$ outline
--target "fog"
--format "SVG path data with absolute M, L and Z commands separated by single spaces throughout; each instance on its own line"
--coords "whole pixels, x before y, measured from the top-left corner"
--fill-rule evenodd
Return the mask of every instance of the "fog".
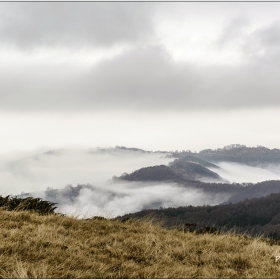
M 198 189 L 188 188 L 180 186 L 174 183 L 136 182 L 125 182 L 121 181 L 116 183 L 112 182 L 98 187 L 87 185 L 73 187 L 69 185 L 60 190 L 51 190 L 49 189 L 44 192 L 33 193 L 32 195 L 41 197 L 49 201 L 54 201 L 59 203 L 56 211 L 60 213 L 65 213 L 79 218 L 83 218 L 95 216 L 103 216 L 111 218 L 121 215 L 132 213 L 145 209 L 153 209 L 161 207 L 175 207 L 191 205 L 196 206 L 205 204 L 212 205 L 218 204 L 227 200 L 230 196 L 226 194 L 207 194 Z
M 231 183 L 235 182 L 237 183 L 250 182 L 255 183 L 264 181 L 269 180 L 280 180 L 280 165 L 271 165 L 259 167 L 254 167 L 238 163 L 222 162 L 217 163 L 217 165 L 222 168 L 218 170 L 214 168 L 208 168 L 211 170 L 219 174 L 223 178 L 227 180 Z
M 175 207 L 191 205 L 195 206 L 207 204 L 214 205 L 222 203 L 228 200 L 229 194 L 206 193 L 202 190 L 180 185 L 176 183 L 158 182 L 130 182 L 114 179 L 113 176 L 119 176 L 125 173 L 130 173 L 143 167 L 163 164 L 168 165 L 174 158 L 167 157 L 167 153 L 146 152 L 139 150 L 132 150 L 117 148 L 73 148 L 41 149 L 19 153 L 9 154 L 1 158 L 0 169 L 1 195 L 20 195 L 21 197 L 32 196 L 58 203 L 56 211 L 69 215 L 74 215 L 78 217 L 87 217 L 96 216 L 114 217 L 147 209 L 163 207 Z M 253 167 L 235 163 L 219 162 L 220 169 L 209 168 L 231 183 L 258 182 L 269 180 L 280 180 L 280 168 L 276 165 L 271 165 L 264 167 Z
M 189 205 L 217 204 L 227 200 L 228 196 L 222 194 L 216 195 L 209 195 L 200 190 L 183 187 L 175 183 L 135 182 L 128 182 L 117 180 L 113 180 L 113 176 L 121 176 L 124 172 L 130 173 L 140 168 L 163 164 L 167 165 L 175 159 L 166 157 L 167 153 L 145 153 L 141 151 L 136 151 L 112 148 L 100 149 L 102 148 L 86 149 L 71 148 L 65 149 L 36 150 L 19 154 L 11 154 L 2 159 L 0 168 L 1 195 L 18 195 L 22 197 L 33 196 L 58 203 L 58 212 L 79 217 L 88 217 L 96 215 L 112 217 L 138 211 L 149 208 L 174 207 Z
M 123 151 L 119 149 L 108 149 L 104 150 L 95 148 L 96 149 L 59 149 L 47 151 L 45 150 L 38 150 L 31 152 L 22 153 L 20 156 L 12 155 L 2 158 L 0 165 L 0 177 L 1 195 L 18 194 L 22 192 L 27 192 L 42 191 L 48 188 L 60 189 L 69 184 L 75 185 L 80 184 L 87 184 L 100 185 L 111 179 L 114 175 L 119 176 L 125 172 L 132 172 L 142 167 L 163 164 L 167 164 L 173 159 L 167 158 L 165 154 L 148 153 L 128 151 Z

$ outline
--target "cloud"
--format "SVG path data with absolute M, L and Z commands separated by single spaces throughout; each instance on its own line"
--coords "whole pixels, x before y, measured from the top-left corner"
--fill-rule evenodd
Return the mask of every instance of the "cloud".
M 270 71 L 279 69 L 280 64 L 277 62 L 280 55 L 280 21 L 273 19 L 268 23 L 258 24 L 259 25 L 253 24 L 247 17 L 238 17 L 236 18 L 230 19 L 222 31 L 217 40 L 215 40 L 214 45 L 220 49 L 218 50 L 224 50 L 231 47 L 237 49 L 242 57 L 243 57 L 244 65 L 253 66 L 259 68 L 264 68 Z
M 256 183 L 268 180 L 280 180 L 280 176 L 279 165 L 274 165 L 272 164 L 268 166 L 260 167 L 253 167 L 242 164 L 227 162 L 218 162 L 218 166 L 222 168 L 217 172 L 217 170 L 212 168 L 208 168 L 213 171 L 218 173 L 221 177 L 227 180 L 231 183 L 235 182 L 238 183 Z
M 128 107 L 136 109 L 138 108 L 145 109 L 159 109 L 167 107 L 177 109 L 179 104 L 183 101 L 189 101 L 194 98 L 194 88 L 197 88 L 198 79 L 198 75 L 196 75 L 188 64 L 182 64 L 174 62 L 164 47 L 157 45 L 144 48 L 136 48 L 112 59 L 105 61 L 94 67 L 85 79 L 78 87 L 87 95 L 86 100 L 96 100 L 105 107 L 106 105 L 124 108 Z
M 252 24 L 246 16 L 230 16 L 227 24 L 214 44 L 223 49 L 240 42 L 240 52 L 244 57 L 244 62 L 236 65 L 202 65 L 173 59 L 172 51 L 162 44 L 156 30 L 156 20 L 165 21 L 161 16 L 163 4 L 158 6 L 152 3 L 116 3 L 82 2 L 14 3 L 0 3 L 1 10 L 0 35 L 2 44 L 10 43 L 20 51 L 46 47 L 46 54 L 50 55 L 50 51 L 60 46 L 67 49 L 76 48 L 108 48 L 120 44 L 129 44 L 129 48 L 86 67 L 71 62 L 65 63 L 19 63 L 15 65 L 0 65 L 0 110 L 21 111 L 69 111 L 126 110 L 159 112 L 166 111 L 223 110 L 246 108 L 280 107 L 280 96 L 279 67 L 278 63 L 280 56 L 278 45 L 279 22 L 275 22 L 266 28 L 262 25 L 254 30 L 245 29 Z M 176 25 L 179 39 L 184 36 L 183 27 Z M 170 12 L 165 5 L 168 21 L 172 20 L 175 10 Z M 195 36 L 192 30 L 189 37 Z M 193 23 L 197 20 L 194 14 Z M 210 16 L 208 22 L 213 22 Z
M 196 206 L 205 204 L 212 205 L 218 204 L 225 201 L 229 198 L 230 194 L 209 194 L 197 189 L 189 187 L 182 187 L 176 183 L 142 182 L 120 182 L 116 183 L 108 182 L 100 186 L 84 185 L 79 185 L 75 187 L 69 185 L 62 189 L 57 190 L 49 189 L 43 192 L 35 192 L 31 193 L 32 196 L 39 197 L 46 200 L 58 203 L 58 207 L 57 211 L 69 215 L 73 214 L 81 218 L 95 216 L 115 217 L 119 215 L 136 212 L 145 209 L 153 209 L 161 207 L 175 207 L 191 205 Z
M 244 33 L 243 29 L 249 26 L 250 24 L 249 20 L 247 18 L 241 17 L 237 17 L 239 18 L 234 18 L 230 20 L 228 24 L 224 27 L 221 34 L 219 38 L 215 43 L 216 43 L 218 47 L 226 47 L 228 44 L 233 43 L 237 40 L 243 37 Z
M 138 152 L 126 152 L 116 149 L 108 150 L 103 152 L 96 149 L 89 150 L 83 149 L 59 149 L 49 153 L 44 153 L 47 151 L 39 150 L 29 153 L 26 152 L 24 156 L 8 155 L 1 162 L 0 181 L 1 195 L 18 194 L 22 192 L 43 191 L 49 187 L 59 189 L 64 187 L 69 184 L 75 185 L 80 184 L 102 184 L 113 177 L 114 175 L 119 176 L 124 172 L 132 172 L 144 166 L 162 164 L 166 164 L 173 159 L 165 158 L 165 154 L 157 154 L 153 153 L 149 154 Z
M 31 67 L 25 71 L 21 69 L 5 71 L 1 69 L 2 74 L 0 78 L 0 109 L 25 111 L 30 110 L 40 111 L 45 110 L 73 110 L 77 111 L 90 110 L 107 110 L 118 109 L 123 110 L 130 109 L 138 111 L 159 111 L 174 110 L 178 111 L 193 110 L 217 109 L 256 108 L 280 105 L 280 98 L 279 94 L 280 84 L 278 77 L 279 69 L 274 69 L 274 64 L 264 67 L 260 64 L 249 64 L 234 66 L 198 66 L 185 62 L 175 62 L 163 46 L 153 45 L 146 48 L 138 47 L 109 59 L 104 60 L 87 71 L 80 71 L 72 67 L 65 65 L 45 67 Z
M 17 110 L 84 110 L 116 108 L 125 109 L 129 108 L 136 109 L 162 109 L 171 108 L 176 109 L 190 107 L 196 98 L 194 89 L 199 87 L 199 78 L 189 65 L 175 63 L 163 47 L 155 45 L 144 48 L 138 47 L 111 59 L 104 60 L 93 67 L 87 72 L 80 72 L 66 65 L 49 67 L 30 67 L 27 71 L 19 70 L 4 72 L 0 79 L 1 83 L 0 104 L 0 109 Z
M 24 192 L 30 195 L 58 203 L 58 211 L 63 213 L 72 214 L 82 217 L 89 217 L 95 215 L 112 217 L 151 208 L 168 207 L 175 207 L 191 205 L 196 206 L 205 204 L 214 205 L 227 201 L 231 194 L 219 193 L 205 193 L 203 190 L 168 182 L 138 182 L 116 181 L 111 180 L 113 175 L 119 176 L 125 172 L 129 173 L 143 167 L 169 163 L 174 158 L 166 158 L 165 154 L 147 153 L 118 149 L 57 149 L 44 152 L 39 150 L 20 156 L 7 156 L 1 163 L 0 169 L 1 195 L 18 195 Z M 252 167 L 233 163 L 221 162 L 219 170 L 212 170 L 231 182 L 256 182 L 280 178 L 279 166 L 271 165 L 264 168 Z
M 280 105 L 280 97 L 278 93 L 280 89 L 280 83 L 278 79 L 278 71 L 272 71 L 271 67 L 263 68 L 261 64 L 250 64 L 231 66 L 220 65 L 200 66 L 185 62 L 176 62 L 162 46 L 156 45 L 143 48 L 137 48 L 96 65 L 76 86 L 76 91 L 80 90 L 84 98 L 91 106 L 103 108 L 132 108 L 136 110 L 152 110 L 156 111 L 169 110 L 177 110 L 181 111 L 188 110 L 218 109 L 255 108 Z M 76 103 L 86 107 L 80 98 Z
M 261 65 L 265 69 L 272 72 L 276 71 L 279 72 L 279 68 L 280 64 L 279 62 L 280 54 L 280 20 L 275 20 L 268 25 L 259 27 L 248 35 L 245 41 L 243 48 L 244 55 L 248 57 L 250 62 L 254 65 Z
M 154 5 L 150 3 L 122 3 L 88 2 L 46 2 L 31 3 L 0 3 L 1 10 L 0 33 L 2 45 L 7 44 L 14 47 L 27 50 L 31 50 L 42 47 L 65 47 L 69 48 L 86 47 L 109 47 L 115 44 L 122 43 L 138 42 L 148 38 L 153 35 L 153 29 L 151 15 Z
M 202 191 L 188 187 L 183 187 L 175 183 L 153 182 L 137 182 L 115 181 L 111 180 L 114 175 L 120 176 L 124 172 L 131 172 L 143 167 L 169 163 L 174 158 L 166 158 L 165 154 L 149 153 L 109 148 L 111 149 L 60 149 L 45 151 L 39 150 L 16 156 L 16 154 L 6 157 L 1 163 L 0 181 L 1 185 L 1 195 L 18 195 L 27 196 L 22 193 L 58 203 L 58 212 L 77 215 L 83 217 L 98 215 L 111 217 L 150 208 L 167 207 L 175 207 L 186 205 L 218 204 L 228 199 L 229 194 L 207 194 Z

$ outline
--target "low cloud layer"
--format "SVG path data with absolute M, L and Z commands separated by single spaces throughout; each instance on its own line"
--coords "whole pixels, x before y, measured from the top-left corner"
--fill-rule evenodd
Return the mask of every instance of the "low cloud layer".
M 68 215 L 74 215 L 80 218 L 96 216 L 114 217 L 147 209 L 156 209 L 160 207 L 175 207 L 191 205 L 196 206 L 205 204 L 209 205 L 213 205 L 221 203 L 225 201 L 229 198 L 229 194 L 207 194 L 200 190 L 186 187 L 181 187 L 177 184 L 173 183 L 137 182 L 119 182 L 117 183 L 109 183 L 95 187 L 90 185 L 77 187 L 68 186 L 60 190 L 48 190 L 44 192 L 35 192 L 31 195 L 38 196 L 49 201 L 53 201 L 58 203 L 56 212 L 64 213 Z
M 30 195 L 58 203 L 58 212 L 84 217 L 96 215 L 112 217 L 151 208 L 168 207 L 175 207 L 191 205 L 195 206 L 207 204 L 212 205 L 218 204 L 228 200 L 230 194 L 205 193 L 203 190 L 174 183 L 160 182 L 132 182 L 112 180 L 113 175 L 119 176 L 125 172 L 130 173 L 140 168 L 163 164 L 167 165 L 172 159 L 161 153 L 144 153 L 140 151 L 134 151 L 114 148 L 100 149 L 60 149 L 45 151 L 36 151 L 22 155 L 7 156 L 2 160 L 0 176 L 1 186 L 1 195 Z M 254 167 L 232 163 L 222 162 L 217 164 L 222 168 L 212 170 L 231 183 L 256 182 L 280 179 L 279 166 L 271 165 L 264 168 Z
M 218 162 L 218 166 L 222 168 L 218 170 L 218 173 L 221 177 L 227 180 L 232 183 L 234 182 L 239 183 L 256 183 L 268 180 L 280 180 L 280 165 L 270 165 L 263 167 L 254 167 L 236 163 L 226 162 Z M 212 168 L 208 168 L 215 172 L 217 172 L 217 170 Z
M 32 196 L 40 197 L 46 200 L 58 203 L 56 211 L 81 218 L 95 216 L 114 217 L 147 209 L 157 209 L 161 207 L 175 207 L 193 205 L 193 206 L 206 205 L 216 205 L 224 202 L 228 200 L 231 194 L 221 193 L 206 193 L 202 190 L 180 185 L 176 183 L 156 182 L 137 182 L 115 181 L 108 180 L 105 182 L 100 182 L 94 185 L 69 185 L 63 188 L 57 189 L 50 188 L 46 190 L 37 192 L 31 192 Z M 240 164 L 224 162 L 219 162 L 220 169 L 212 169 L 231 183 L 255 183 L 270 180 L 280 180 L 279 166 L 273 165 L 268 166 L 264 169 L 259 167 L 252 167 Z
M 1 195 L 16 194 L 23 192 L 42 191 L 48 188 L 60 189 L 69 184 L 75 185 L 80 184 L 87 184 L 100 185 L 111 179 L 114 175 L 119 176 L 125 172 L 132 172 L 144 166 L 162 164 L 166 164 L 173 159 L 165 158 L 165 154 L 149 154 L 138 152 L 123 151 L 116 149 L 109 149 L 104 151 L 96 149 L 88 150 L 61 149 L 52 151 L 34 151 L 34 153 L 25 153 L 25 157 L 7 156 L 5 160 L 2 159 L 0 173 L 1 191 Z
M 166 154 L 148 153 L 111 148 L 107 149 L 94 149 L 61 149 L 45 151 L 36 151 L 20 156 L 8 156 L 2 161 L 0 174 L 1 188 L 1 195 L 20 195 L 24 197 L 24 193 L 58 203 L 58 212 L 72 214 L 81 217 L 87 217 L 98 215 L 112 217 L 149 208 L 172 207 L 187 205 L 217 204 L 227 200 L 228 195 L 207 194 L 200 190 L 181 186 L 175 183 L 135 182 L 115 181 L 111 179 L 114 175 L 119 176 L 125 172 L 129 173 L 143 167 L 167 164 L 174 159 L 167 158 Z

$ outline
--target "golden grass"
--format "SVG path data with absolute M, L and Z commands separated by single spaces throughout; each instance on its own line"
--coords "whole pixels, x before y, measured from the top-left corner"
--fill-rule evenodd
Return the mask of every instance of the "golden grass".
M 213 234 L 205 234 L 197 235 L 193 233 L 164 229 L 150 221 L 129 221 L 123 222 L 111 219 L 93 219 L 83 220 L 55 215 L 43 216 L 29 212 L 16 212 L 0 210 L 1 227 L 0 232 L 0 277 L 5 278 L 278 278 L 280 274 L 280 262 L 275 263 L 275 256 L 280 255 L 280 247 L 276 245 L 270 245 L 260 238 L 255 239 L 240 235 L 226 234 L 217 235 Z

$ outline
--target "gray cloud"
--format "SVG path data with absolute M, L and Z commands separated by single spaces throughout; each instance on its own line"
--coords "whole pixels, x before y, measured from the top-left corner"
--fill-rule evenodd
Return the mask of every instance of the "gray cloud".
M 175 110 L 209 109 L 249 107 L 258 107 L 276 105 L 280 105 L 280 98 L 279 94 L 280 86 L 280 82 L 278 79 L 278 72 L 273 71 L 270 65 L 265 68 L 260 64 L 250 64 L 231 66 L 196 66 L 190 63 L 178 62 L 172 60 L 164 49 L 157 46 L 144 49 L 139 49 L 122 55 L 97 66 L 92 72 L 87 81 L 83 82 L 84 88 L 81 84 L 82 91 L 89 96 L 97 97 L 93 93 L 101 94 L 97 99 L 104 104 L 117 106 L 156 110 L 164 110 L 168 109 Z
M 46 68 L 42 67 L 12 72 L 3 72 L 0 78 L 0 108 L 13 110 L 83 110 L 110 109 L 114 108 L 121 109 L 148 110 L 172 110 L 217 109 L 249 107 L 263 107 L 280 105 L 280 82 L 278 78 L 278 70 L 269 64 L 265 67 L 261 64 L 256 63 L 233 66 L 195 66 L 189 63 L 175 62 L 161 46 L 151 46 L 144 48 L 136 48 L 110 59 L 104 60 L 85 73 L 80 73 L 74 69 L 70 70 L 65 66 L 59 66 Z
M 108 47 L 117 43 L 137 42 L 137 41 L 149 38 L 153 33 L 151 14 L 153 10 L 153 4 L 149 3 L 119 3 L 85 2 L 80 3 L 74 2 L 63 3 L 63 2 L 35 2 L 31 3 L 0 3 L 1 10 L 0 31 L 1 44 L 8 44 L 18 48 L 29 49 L 33 49 L 39 47 L 98 47 L 103 46 Z
M 189 65 L 175 63 L 163 47 L 155 46 L 143 48 L 136 48 L 112 59 L 104 60 L 90 70 L 86 74 L 82 74 L 74 69 L 70 70 L 67 66 L 41 67 L 28 69 L 27 72 L 22 69 L 15 71 L 8 72 L 3 70 L 3 74 L 0 78 L 1 86 L 0 98 L 1 102 L 0 109 L 33 110 L 72 109 L 76 110 L 91 109 L 116 108 L 151 109 L 167 107 L 177 109 L 178 105 L 183 108 L 190 106 L 196 98 L 194 89 L 199 86 L 199 77 Z
M 249 26 L 249 20 L 243 17 L 238 17 L 240 18 L 235 18 L 229 21 L 229 22 L 224 28 L 219 38 L 215 43 L 216 43 L 218 47 L 225 47 L 228 43 L 232 43 L 235 40 L 239 38 L 243 35 L 243 28 Z
M 115 56 L 102 60 L 90 68 L 81 69 L 73 64 L 33 65 L 18 64 L 17 67 L 4 65 L 0 69 L 0 110 L 73 110 L 77 111 L 111 109 L 122 109 L 161 111 L 183 111 L 187 110 L 252 108 L 280 106 L 279 60 L 280 52 L 278 45 L 280 27 L 278 21 L 268 27 L 259 29 L 245 36 L 243 30 L 249 23 L 245 17 L 236 17 L 226 25 L 215 45 L 223 48 L 241 38 L 244 42 L 242 51 L 248 61 L 239 65 L 217 65 L 201 66 L 185 62 L 175 61 L 162 44 L 158 43 L 148 44 L 148 38 L 154 36 L 153 19 L 154 3 L 101 3 L 97 2 L 77 3 L 52 3 L 0 3 L 2 6 L 0 26 L 0 37 L 3 44 L 8 42 L 20 48 L 30 49 L 47 46 L 52 48 L 58 46 L 70 47 L 97 46 L 110 46 L 123 42 L 131 42 L 130 48 Z M 264 48 L 265 54 L 259 54 Z
M 263 45 L 270 46 L 274 46 L 278 48 L 278 49 L 280 48 L 279 44 L 280 44 L 280 20 L 276 21 L 268 27 L 257 31 L 255 34 L 261 41 Z
M 274 21 L 267 26 L 263 26 L 259 27 L 253 31 L 249 32 L 243 32 L 248 27 L 252 27 L 250 21 L 246 18 L 241 17 L 239 18 L 235 18 L 229 21 L 229 23 L 224 27 L 222 32 L 219 37 L 213 44 L 217 47 L 225 49 L 228 45 L 233 44 L 238 40 L 241 48 L 240 50 L 244 57 L 250 64 L 254 66 L 266 68 L 266 70 L 273 70 L 266 67 L 271 67 L 274 69 L 279 67 L 278 60 L 280 56 L 280 21 L 278 20 Z
M 275 71 L 279 71 L 279 67 L 280 65 L 279 61 L 280 57 L 280 22 L 278 19 L 268 26 L 260 28 L 251 33 L 246 39 L 243 48 L 244 55 L 249 58 L 251 63 L 255 65 L 262 65 L 266 70 Z
M 104 106 L 108 105 L 125 108 L 128 107 L 136 109 L 138 108 L 145 109 L 154 109 L 158 108 L 159 110 L 169 108 L 177 110 L 181 103 L 183 108 L 187 106 L 186 102 L 191 103 L 191 99 L 195 99 L 194 92 L 199 82 L 199 77 L 188 64 L 175 63 L 165 49 L 159 46 L 152 46 L 144 48 L 138 48 L 126 53 L 111 60 L 101 63 L 91 71 L 78 87 L 87 96 L 86 100 L 92 99 L 92 103 L 97 100 Z

